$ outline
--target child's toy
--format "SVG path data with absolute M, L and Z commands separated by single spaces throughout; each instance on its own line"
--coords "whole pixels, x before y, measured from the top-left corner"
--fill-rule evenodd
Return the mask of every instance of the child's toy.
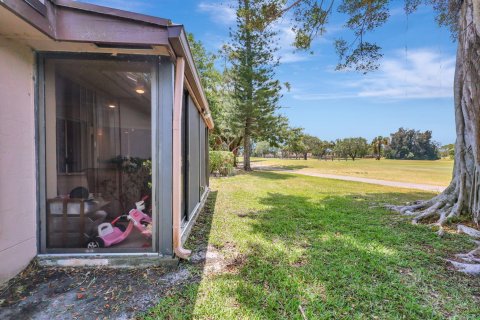
M 98 235 L 87 243 L 87 248 L 99 248 L 108 247 L 120 243 L 128 237 L 134 228 L 135 228 L 144 235 L 147 239 L 151 239 L 151 228 L 148 227 L 152 222 L 151 217 L 142 212 L 145 208 L 145 201 L 149 196 L 144 196 L 141 201 L 135 203 L 137 209 L 132 209 L 127 215 L 119 216 L 110 223 L 103 223 L 98 226 Z M 115 223 L 122 217 L 126 217 L 129 222 L 128 227 Z

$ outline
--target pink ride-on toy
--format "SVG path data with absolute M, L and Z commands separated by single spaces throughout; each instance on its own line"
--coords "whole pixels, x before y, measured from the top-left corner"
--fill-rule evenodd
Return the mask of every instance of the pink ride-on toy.
M 110 223 L 103 223 L 98 226 L 98 235 L 87 243 L 87 248 L 100 248 L 109 247 L 124 241 L 130 234 L 135 227 L 143 235 L 149 240 L 151 237 L 151 229 L 147 227 L 152 223 L 151 217 L 142 212 L 145 208 L 145 201 L 149 196 L 144 196 L 141 201 L 135 203 L 137 209 L 132 209 L 127 215 L 119 216 Z M 115 223 L 122 217 L 126 217 L 129 222 L 128 227 Z

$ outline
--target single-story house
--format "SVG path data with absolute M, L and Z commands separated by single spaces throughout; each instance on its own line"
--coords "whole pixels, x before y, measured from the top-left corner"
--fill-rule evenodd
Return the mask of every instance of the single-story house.
M 214 126 L 188 43 L 184 27 L 165 19 L 68 0 L 1 0 L 0 5 L 0 283 L 11 278 L 35 258 L 42 264 L 67 266 L 86 265 L 107 265 L 116 266 L 166 263 L 188 257 L 190 252 L 182 247 L 208 195 L 208 132 Z M 137 220 L 133 217 L 139 210 L 143 215 Z

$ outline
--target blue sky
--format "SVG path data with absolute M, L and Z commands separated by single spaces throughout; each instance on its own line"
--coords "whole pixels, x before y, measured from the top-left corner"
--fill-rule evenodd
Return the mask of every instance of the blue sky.
M 455 128 L 452 90 L 456 44 L 452 42 L 449 31 L 434 24 L 434 12 L 429 7 L 422 7 L 415 13 L 407 17 L 402 10 L 403 1 L 393 0 L 390 19 L 387 24 L 367 36 L 368 41 L 376 41 L 383 49 L 384 56 L 379 71 L 366 75 L 345 71 L 334 71 L 337 59 L 333 46 L 334 39 L 341 36 L 348 37 L 348 32 L 342 29 L 346 17 L 336 13 L 332 17 L 326 34 L 314 42 L 313 54 L 295 52 L 291 45 L 293 34 L 289 29 L 287 21 L 281 21 L 274 27 L 278 30 L 281 63 L 276 74 L 281 81 L 291 83 L 291 91 L 283 93 L 281 113 L 289 117 L 291 125 L 305 128 L 306 132 L 327 140 L 346 137 L 361 136 L 370 139 L 378 135 L 387 135 L 402 127 L 420 130 L 432 130 L 434 139 L 442 144 L 453 143 L 455 139 Z M 188 32 L 192 32 L 210 51 L 217 51 L 228 38 L 229 28 L 235 27 L 235 15 L 231 1 L 151 0 L 136 1 L 118 0 L 83 0 L 93 3 L 170 19 L 174 22 L 184 24 Z

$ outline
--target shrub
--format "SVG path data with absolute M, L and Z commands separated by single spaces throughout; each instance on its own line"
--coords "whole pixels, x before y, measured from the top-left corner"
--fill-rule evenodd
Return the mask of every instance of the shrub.
M 228 176 L 233 174 L 233 170 L 234 156 L 232 152 L 228 151 L 209 151 L 209 164 L 210 174 L 215 173 L 213 174 L 218 174 L 222 176 Z

